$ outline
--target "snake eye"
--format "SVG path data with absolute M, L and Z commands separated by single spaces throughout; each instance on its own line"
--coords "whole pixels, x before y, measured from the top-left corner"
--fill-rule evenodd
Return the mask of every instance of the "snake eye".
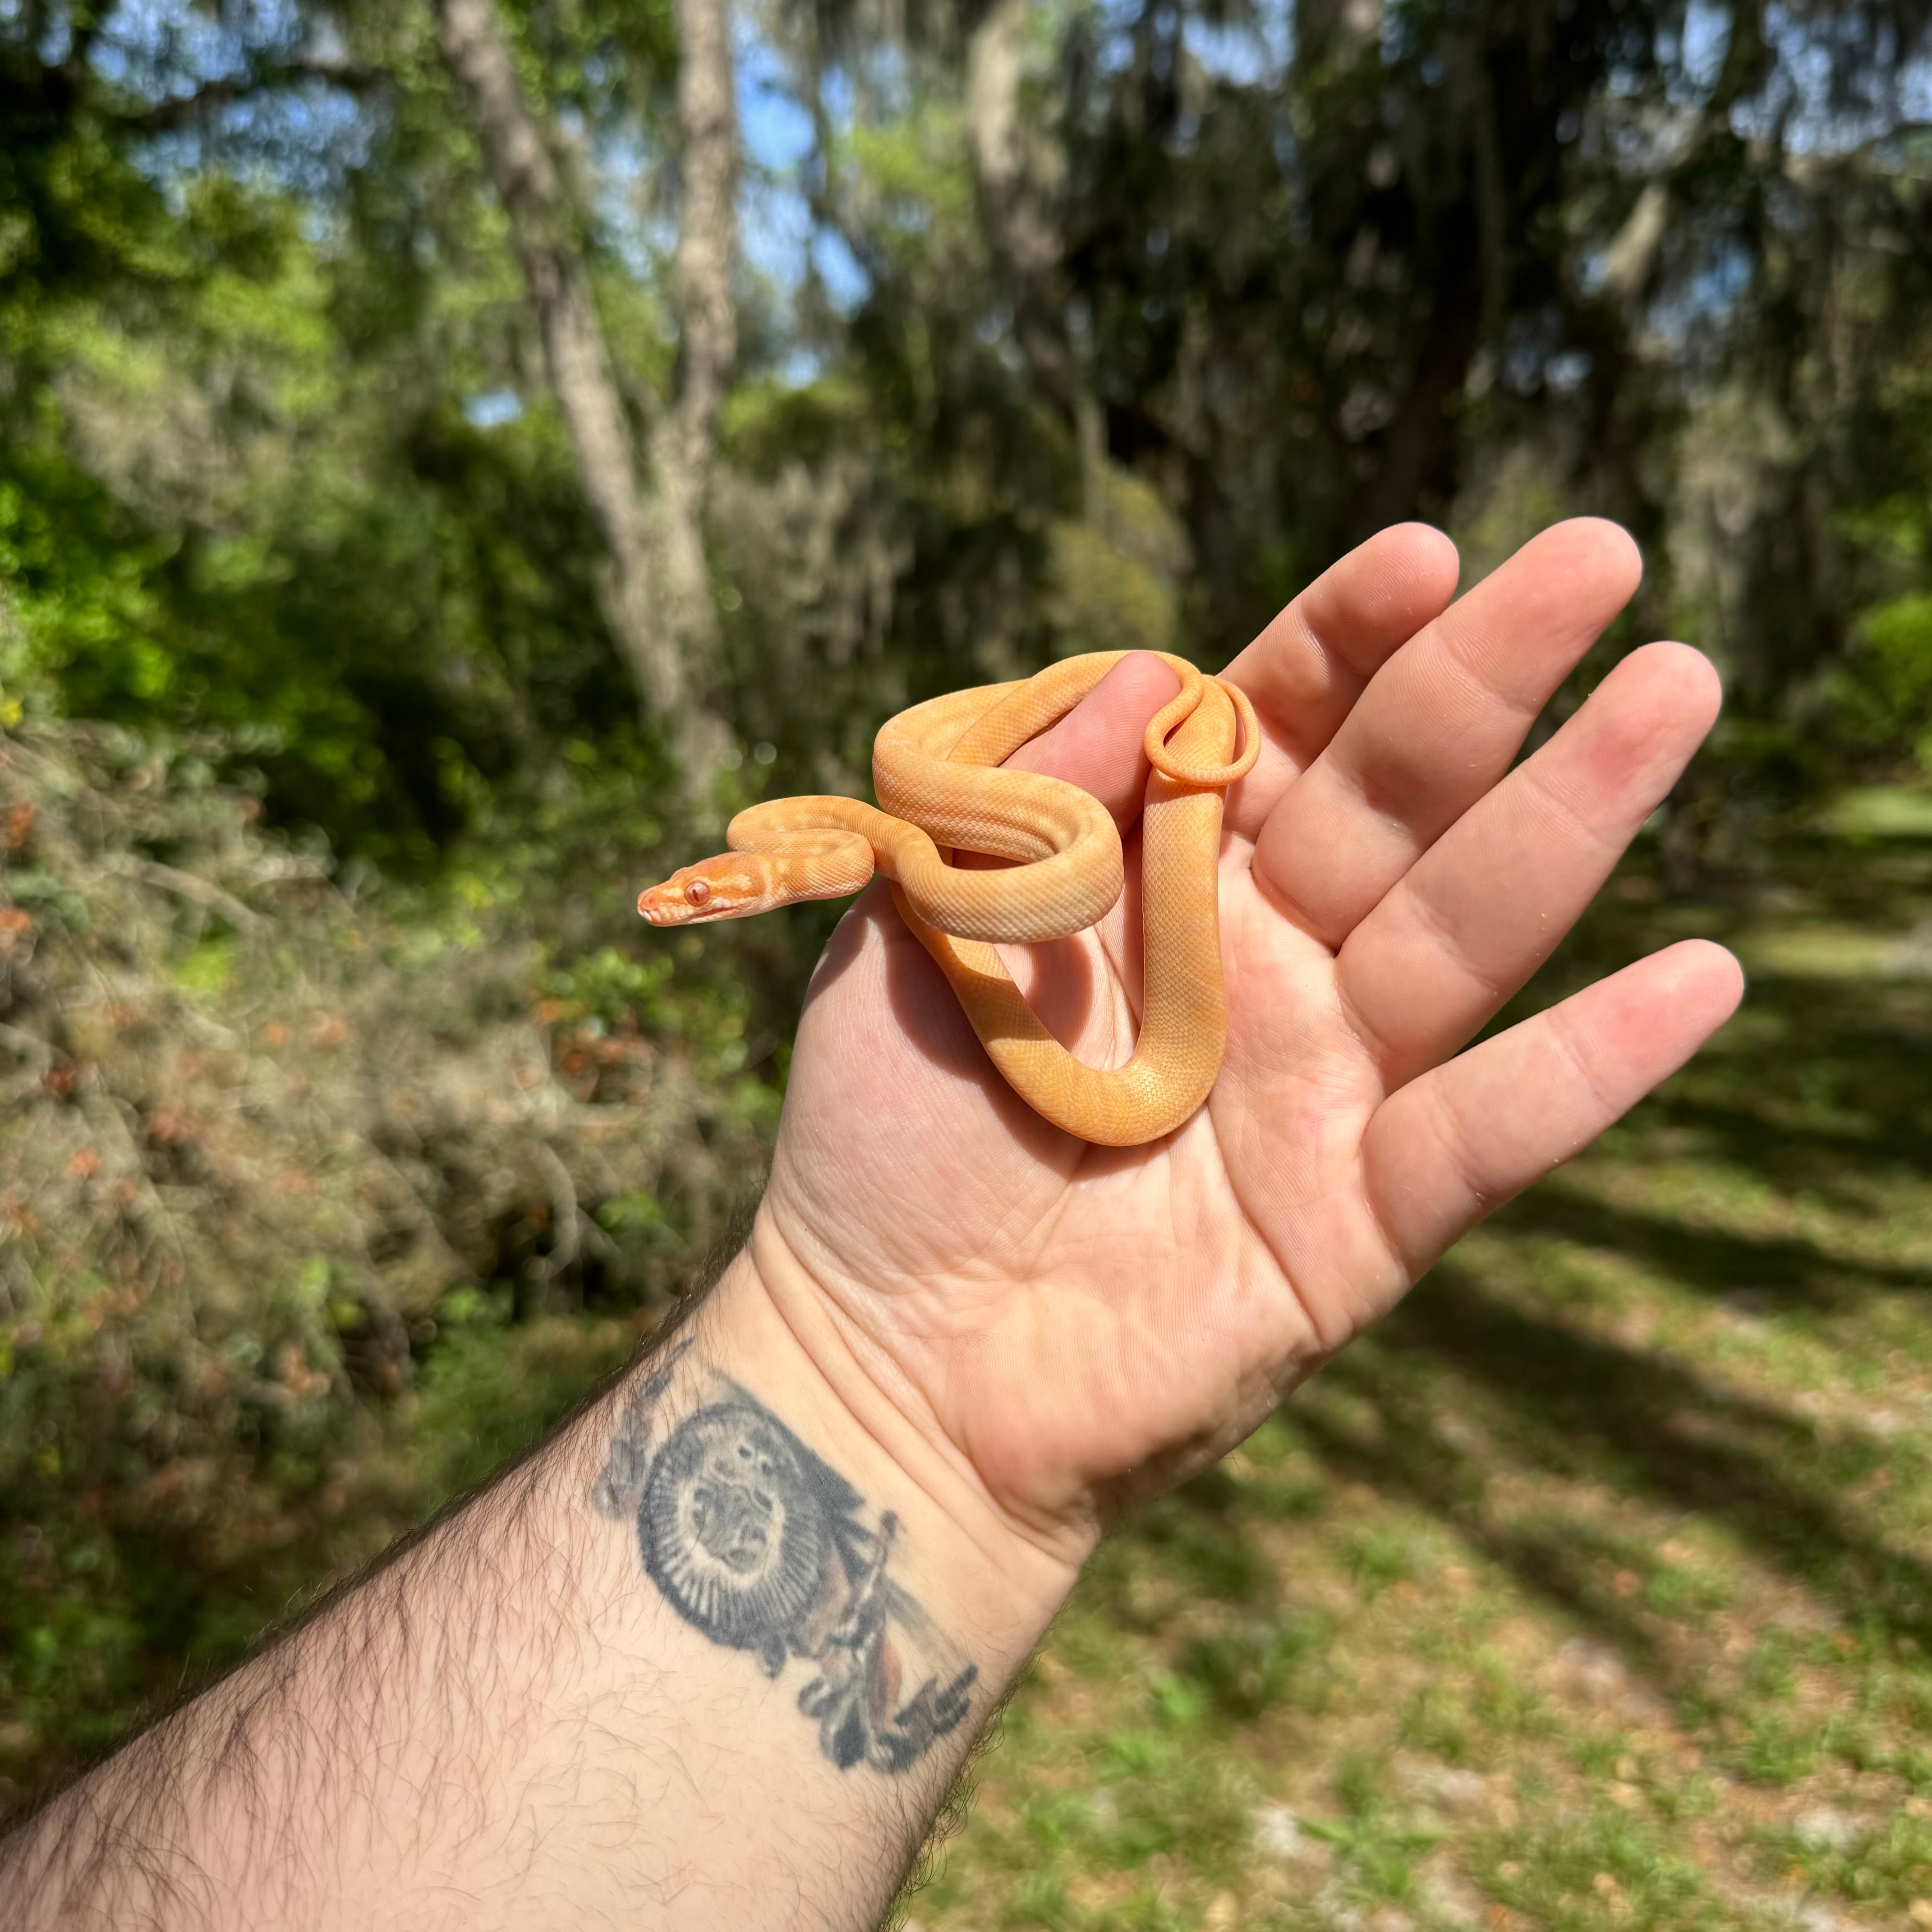
M 708 903 L 712 896 L 712 890 L 709 884 L 701 878 L 688 880 L 684 887 L 684 896 L 688 904 L 694 908 L 702 908 Z

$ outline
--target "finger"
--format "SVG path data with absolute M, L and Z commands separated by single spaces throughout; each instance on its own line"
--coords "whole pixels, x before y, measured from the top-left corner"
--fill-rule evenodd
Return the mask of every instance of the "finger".
M 1108 809 L 1124 834 L 1142 811 L 1150 769 L 1143 750 L 1146 724 L 1180 688 L 1176 674 L 1154 653 L 1136 652 L 1120 660 L 1070 712 L 1005 760 L 1002 768 L 1032 772 L 1070 782 L 1094 794 Z M 955 863 L 968 869 L 1001 868 L 1006 861 L 962 850 L 955 854 Z
M 1144 802 L 1150 769 L 1143 749 L 1147 724 L 1179 689 L 1178 677 L 1156 655 L 1137 652 L 1121 660 L 1068 716 L 1006 760 L 1006 768 L 1033 771 L 1079 784 L 1102 800 L 1128 840 L 1127 884 L 1119 910 L 1125 916 L 1106 927 L 1120 947 L 1114 970 L 1138 983 L 1138 882 L 1132 833 Z M 1040 1018 L 1068 1048 L 1105 1061 L 1115 1046 L 1105 1027 L 1120 1016 L 1112 1004 L 1100 998 L 1101 975 L 1088 944 L 1102 937 L 1097 932 L 1039 945 L 1000 948 L 1002 958 Z M 962 852 L 955 862 L 999 864 Z
M 1386 529 L 1358 546 L 1304 590 L 1221 674 L 1248 693 L 1263 724 L 1264 746 L 1257 766 L 1230 797 L 1228 826 L 1242 837 L 1254 838 L 1287 788 L 1326 746 L 1375 673 L 1394 651 L 1448 607 L 1454 594 L 1459 567 L 1455 545 L 1444 534 L 1424 524 L 1411 523 Z
M 1734 1011 L 1743 991 L 1742 971 L 1731 954 L 1708 941 L 1689 940 L 1647 958 L 1424 1075 L 1389 1096 L 1372 1118 L 1363 1144 L 1364 1190 L 1389 1246 L 1409 1278 L 1419 1275 L 1468 1228 L 1528 1186 L 1578 1153 L 1658 1083 L 1676 1070 Z
M 1476 805 L 1432 847 L 1347 938 L 1336 966 L 1342 994 L 1392 1090 L 1455 1051 L 1530 978 L 1598 890 L 1635 833 L 1667 794 L 1717 717 L 1721 694 L 1716 670 L 1701 654 L 1682 644 L 1654 644 L 1624 659 L 1556 736 Z
M 1282 909 L 1326 944 L 1337 946 L 1426 849 L 1503 774 L 1545 702 L 1636 588 L 1641 565 L 1634 542 L 1616 524 L 1580 518 L 1545 530 L 1399 650 L 1375 678 L 1314 766 L 1287 791 L 1260 832 L 1255 871 Z
M 1100 798 L 1124 830 L 1142 810 L 1150 770 L 1142 746 L 1146 726 L 1180 688 L 1176 674 L 1154 653 L 1136 652 L 1119 662 L 1066 716 L 1007 759 L 1005 768 L 1034 772 L 1071 782 Z
M 1003 768 L 1034 772 L 1076 784 L 1100 799 L 1125 836 L 1142 811 L 1150 769 L 1143 750 L 1146 724 L 1180 688 L 1176 674 L 1154 653 L 1136 652 L 1120 660 L 1066 716 L 1005 760 Z M 959 850 L 952 862 L 963 869 L 1003 869 L 1009 862 L 988 855 Z M 1009 964 L 1023 957 L 1032 958 L 1035 972 L 1056 948 L 1013 950 Z

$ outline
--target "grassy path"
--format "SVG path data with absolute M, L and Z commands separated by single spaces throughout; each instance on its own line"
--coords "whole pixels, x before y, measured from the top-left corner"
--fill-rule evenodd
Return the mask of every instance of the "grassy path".
M 1519 1006 L 1522 1011 L 1675 936 L 1703 932 L 1736 944 L 1753 976 L 1745 1009 L 1706 1054 L 1582 1159 L 1459 1247 L 1384 1328 L 1330 1367 L 1226 1463 L 1138 1519 L 1106 1546 L 1012 1702 L 970 1814 L 909 1910 L 926 1932 L 1612 1928 L 1932 1928 L 1932 815 L 1893 795 L 1791 855 L 1748 907 L 1668 904 L 1638 859 Z M 45 1534 L 31 1519 L 0 1543 L 0 1624 L 14 1634 L 0 1702 L 0 1812 L 128 1721 L 141 1684 L 112 1678 L 112 1637 L 176 1672 L 180 1654 L 219 1663 L 282 1607 L 288 1586 L 217 1598 L 196 1564 L 226 1518 L 113 1546 L 72 1510 Z M 444 1496 L 483 1477 L 628 1352 L 638 1322 L 615 1313 L 515 1320 L 509 1296 L 440 1304 L 440 1335 L 413 1388 L 362 1447 L 302 1550 L 310 1569 L 350 1566 Z
M 1014 1701 L 968 1823 L 910 1910 L 932 1932 L 1264 1928 L 1932 1928 L 1932 842 L 1882 822 L 1857 844 L 1823 839 L 1752 912 L 1662 906 L 1643 872 L 1633 871 L 1535 989 L 1536 1001 L 1682 932 L 1707 932 L 1736 944 L 1753 974 L 1747 1007 L 1708 1053 L 1580 1161 L 1458 1248 L 1384 1329 L 1318 1378 L 1233 1458 L 1140 1520 L 1107 1547 Z

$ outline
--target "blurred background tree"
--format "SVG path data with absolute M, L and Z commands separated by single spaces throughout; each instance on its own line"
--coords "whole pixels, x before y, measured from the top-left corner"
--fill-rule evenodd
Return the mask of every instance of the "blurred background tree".
M 1122 635 L 1222 658 L 1340 548 L 1388 520 L 1426 515 L 1470 540 L 1473 571 L 1559 509 L 1600 509 L 1636 531 L 1652 561 L 1639 628 L 1690 632 L 1722 657 L 1733 691 L 1724 812 L 1703 803 L 1682 862 L 1736 855 L 1738 817 L 1916 742 L 1922 435 L 1918 355 L 1924 296 L 1923 8 L 1530 5 L 923 8 L 528 6 L 461 0 L 418 9 L 19 5 L 4 25 L 8 568 L 22 647 L 10 676 L 69 713 L 246 728 L 273 814 L 388 864 L 427 868 L 572 738 L 709 768 L 736 741 L 774 746 L 781 782 L 860 784 L 872 722 L 914 692 Z
M 760 794 L 864 789 L 877 724 L 908 701 L 1090 648 L 1146 644 L 1220 664 L 1342 548 L 1390 520 L 1422 516 L 1456 535 L 1472 580 L 1554 516 L 1599 512 L 1630 526 L 1648 560 L 1638 604 L 1558 700 L 1553 722 L 1638 635 L 1688 637 L 1720 663 L 1730 709 L 1648 848 L 1663 896 L 1749 906 L 1844 787 L 1918 784 L 1932 766 L 1932 8 L 1916 0 L 4 0 L 0 13 L 0 722 L 7 727 L 0 1023 L 14 1164 L 0 1180 L 0 1618 L 18 1789 L 116 1730 L 187 1655 L 225 1656 L 296 1588 L 380 1544 L 616 1360 L 754 1191 L 804 980 L 830 914 L 646 944 L 626 923 L 636 884 L 714 841 L 724 814 Z

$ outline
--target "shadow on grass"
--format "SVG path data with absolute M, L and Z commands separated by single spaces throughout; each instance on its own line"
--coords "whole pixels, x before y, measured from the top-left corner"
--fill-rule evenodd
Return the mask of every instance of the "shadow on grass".
M 1150 1556 L 1194 1595 L 1230 1606 L 1271 1606 L 1279 1595 L 1276 1567 L 1252 1533 L 1246 1498 L 1225 1468 L 1216 1465 L 1179 1488 L 1136 1510 L 1117 1533 L 1105 1540 L 1089 1566 L 1085 1587 L 1093 1600 L 1104 1604 L 1117 1627 L 1150 1634 L 1163 1627 L 1167 1612 L 1142 1605 L 1135 1586 Z
M 1736 1044 L 1720 1041 L 1639 1114 L 1639 1120 L 1688 1133 L 1699 1156 L 1756 1175 L 1777 1192 L 1814 1193 L 1850 1212 L 1870 1210 L 1870 1183 L 1885 1168 L 1923 1171 L 1932 1166 L 1932 983 L 1922 978 L 1821 982 L 1762 976 L 1751 982 Z M 1678 1149 L 1667 1136 L 1638 1155 L 1637 1159 L 1673 1159 Z
M 1744 1289 L 1771 1302 L 1831 1308 L 1853 1304 L 1871 1292 L 1932 1292 L 1932 1272 L 1909 1266 L 1848 1258 L 1800 1236 L 1751 1234 L 1691 1225 L 1670 1216 L 1616 1207 L 1558 1182 L 1544 1184 L 1499 1216 L 1496 1226 L 1513 1233 L 1552 1237 L 1635 1258 L 1687 1288 L 1714 1295 Z
M 1576 1615 L 1667 1679 L 1650 1626 L 1606 1588 L 1601 1536 L 1570 1522 L 1502 1526 L 1486 1510 L 1486 1478 L 1502 1465 L 1604 1485 L 1670 1511 L 1694 1511 L 1723 1524 L 1766 1561 L 1837 1608 L 1850 1624 L 1876 1627 L 1921 1650 L 1932 1648 L 1932 1568 L 1877 1535 L 1846 1492 L 1886 1463 L 1921 1460 L 1918 1451 L 1853 1430 L 1824 1435 L 1808 1420 L 1716 1386 L 1679 1364 L 1527 1312 L 1489 1292 L 1462 1267 L 1441 1265 L 1384 1330 L 1372 1353 L 1351 1354 L 1325 1370 L 1321 1382 L 1372 1406 L 1381 1426 L 1364 1432 L 1328 1411 L 1316 1387 L 1289 1411 L 1294 1426 L 1334 1469 L 1437 1514 L 1534 1592 Z M 1498 1461 L 1486 1465 L 1439 1424 L 1446 1369 L 1469 1395 Z

